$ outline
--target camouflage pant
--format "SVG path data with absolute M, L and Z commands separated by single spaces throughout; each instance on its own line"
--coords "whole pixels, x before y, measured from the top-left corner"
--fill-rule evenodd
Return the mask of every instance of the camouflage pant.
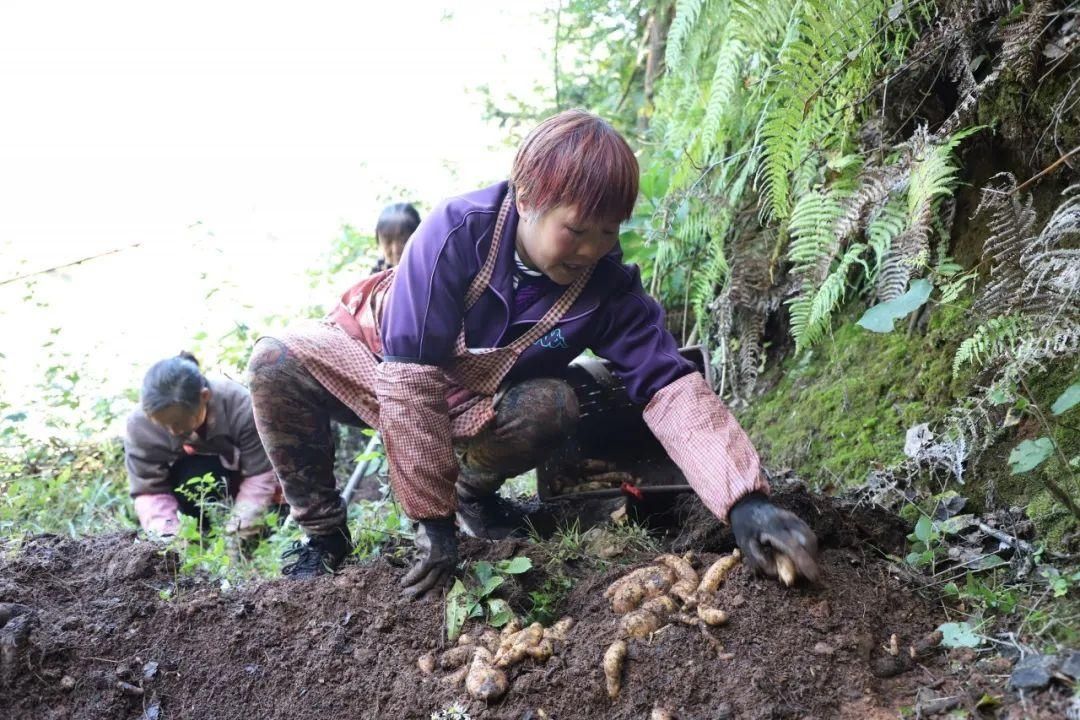
M 293 518 L 309 534 L 325 534 L 346 521 L 346 509 L 337 491 L 334 475 L 334 438 L 331 421 L 362 427 L 361 419 L 320 384 L 282 342 L 265 337 L 256 344 L 249 365 L 249 379 L 256 426 L 281 485 Z M 461 469 L 456 491 L 463 498 L 477 497 L 495 493 L 506 478 L 525 472 L 559 449 L 573 433 L 578 419 L 578 405 L 573 390 L 562 380 L 536 379 L 524 381 L 508 388 L 497 405 L 494 422 L 477 437 L 456 443 Z

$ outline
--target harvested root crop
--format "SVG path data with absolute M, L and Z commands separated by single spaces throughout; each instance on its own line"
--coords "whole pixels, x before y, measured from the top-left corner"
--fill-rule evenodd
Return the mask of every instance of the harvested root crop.
M 655 613 L 640 609 L 626 614 L 620 622 L 620 628 L 626 636 L 639 639 L 646 638 L 661 628 L 664 623 Z
M 544 628 L 540 623 L 534 623 L 527 628 L 503 639 L 495 655 L 494 663 L 497 667 L 505 668 L 522 661 L 529 656 L 529 649 L 539 644 L 543 638 Z
M 699 600 L 704 598 L 716 592 L 727 576 L 739 563 L 742 556 L 737 548 L 730 555 L 720 558 L 707 569 L 702 578 L 697 590 Z
M 472 659 L 476 649 L 475 645 L 460 645 L 447 651 L 440 657 L 439 666 L 445 670 L 452 670 L 460 667 L 470 662 Z
M 662 619 L 666 619 L 671 613 L 677 612 L 680 609 L 674 599 L 666 595 L 662 595 L 651 599 L 642 604 L 640 609 L 654 614 Z
M 504 672 L 493 665 L 490 652 L 481 647 L 477 648 L 465 681 L 466 689 L 470 696 L 477 700 L 490 701 L 501 697 L 509 690 L 509 682 Z
M 426 675 L 430 675 L 434 672 L 436 664 L 436 660 L 433 653 L 427 653 L 418 657 L 417 664 L 422 673 Z
M 661 707 L 656 707 L 651 711 L 649 720 L 677 720 L 677 716 L 671 711 Z
M 697 608 L 698 617 L 708 625 L 713 626 L 722 625 L 726 623 L 728 619 L 727 613 L 722 609 L 709 606 L 699 605 Z
M 699 583 L 699 576 L 687 558 L 669 554 L 658 556 L 657 561 L 670 568 L 677 575 L 677 581 L 670 587 L 670 593 L 681 600 L 685 604 L 694 602 L 695 592 Z
M 537 645 L 530 647 L 526 650 L 527 656 L 531 659 L 540 663 L 544 663 L 554 655 L 554 646 L 551 640 L 547 639 L 542 639 Z
M 458 687 L 463 683 L 471 668 L 471 661 L 470 663 L 463 665 L 450 674 L 442 678 L 441 682 L 451 687 Z
M 622 640 L 618 640 L 610 645 L 604 654 L 603 663 L 607 693 L 612 700 L 617 697 L 621 689 L 621 676 L 628 648 L 626 642 Z
M 565 642 L 566 638 L 568 634 L 575 624 L 575 620 L 570 617 L 563 617 L 549 628 L 544 629 L 544 638 L 556 641 Z
M 777 553 L 775 557 L 775 561 L 778 574 L 781 580 L 786 586 L 790 587 L 795 584 L 797 577 L 797 571 L 795 565 L 791 559 L 785 555 Z
M 613 611 L 619 614 L 624 614 L 635 609 L 645 600 L 665 594 L 674 582 L 676 577 L 674 571 L 665 566 L 650 566 L 632 572 L 609 587 L 605 595 L 611 599 Z
M 494 654 L 498 649 L 501 643 L 501 637 L 496 631 L 489 629 L 482 633 L 478 640 L 478 644 Z

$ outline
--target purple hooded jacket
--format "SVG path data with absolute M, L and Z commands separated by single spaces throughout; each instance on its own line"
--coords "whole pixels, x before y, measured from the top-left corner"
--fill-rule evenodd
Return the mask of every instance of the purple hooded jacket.
M 493 226 L 509 185 L 505 182 L 446 201 L 428 215 L 411 238 L 395 276 L 393 291 L 384 306 L 381 322 L 383 361 L 442 366 L 451 357 L 463 320 L 468 348 L 503 347 L 542 317 L 565 289 L 554 285 L 516 317 L 512 317 L 515 237 L 519 215 L 511 204 L 491 284 L 473 307 L 464 314 L 465 291 L 487 257 Z M 554 329 L 523 352 L 506 379 L 513 381 L 556 375 L 586 348 L 611 362 L 613 370 L 623 381 L 633 402 L 646 403 L 662 388 L 697 369 L 679 354 L 675 338 L 665 329 L 663 308 L 643 290 L 638 266 L 623 263 L 621 249 L 617 246 L 598 265 L 578 299 Z

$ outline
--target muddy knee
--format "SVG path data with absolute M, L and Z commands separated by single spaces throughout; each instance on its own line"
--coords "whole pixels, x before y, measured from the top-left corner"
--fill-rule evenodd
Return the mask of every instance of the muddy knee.
M 512 443 L 523 450 L 550 451 L 570 439 L 576 430 L 579 417 L 579 407 L 577 397 L 570 385 L 564 381 L 550 378 L 542 378 L 522 382 L 509 388 L 503 397 L 496 412 L 496 431 L 500 441 Z
M 295 364 L 295 359 L 290 354 L 285 344 L 275 338 L 265 337 L 259 339 L 254 346 L 248 364 L 248 380 L 253 392 L 258 385 L 266 386 L 282 379 L 283 375 L 287 373 L 289 368 Z
M 526 381 L 509 388 L 500 400 L 493 425 L 483 435 L 465 445 L 461 457 L 464 483 L 487 489 L 497 488 L 503 478 L 522 473 L 536 466 L 571 439 L 576 429 L 579 411 L 576 397 L 571 387 L 564 381 L 546 378 Z

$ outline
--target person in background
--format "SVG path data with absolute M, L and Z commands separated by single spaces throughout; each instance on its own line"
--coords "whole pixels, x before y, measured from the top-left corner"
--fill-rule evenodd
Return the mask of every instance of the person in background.
M 375 234 L 381 257 L 373 268 L 372 274 L 397 266 L 401 259 L 407 241 L 420 224 L 421 220 L 418 212 L 414 206 L 408 203 L 398 203 L 386 206 L 378 218 Z
M 817 579 L 817 539 L 804 521 L 768 500 L 769 487 L 752 442 L 697 368 L 679 354 L 675 338 L 666 330 L 661 306 L 643 290 L 638 267 L 624 261 L 619 243 L 619 226 L 630 217 L 638 194 L 639 166 L 630 146 L 605 120 L 577 109 L 547 119 L 528 136 L 519 150 L 508 181 L 449 199 L 430 214 L 410 242 L 399 266 L 351 287 L 328 319 L 296 323 L 275 338 L 260 338 L 248 365 L 256 422 L 295 519 L 309 539 L 288 551 L 296 559 L 286 574 L 306 578 L 335 570 L 352 548 L 344 505 L 334 488 L 329 418 L 350 417 L 380 430 L 390 468 L 390 483 L 407 516 L 418 523 L 416 563 L 402 580 L 406 596 L 428 596 L 441 591 L 458 565 L 457 528 L 479 537 L 498 538 L 523 530 L 523 514 L 496 494 L 503 481 L 532 467 L 573 434 L 580 410 L 572 388 L 557 376 L 586 348 L 609 361 L 633 401 L 643 406 L 644 420 L 706 506 L 731 529 L 750 566 L 776 577 L 778 554 L 792 561 L 801 576 Z
M 179 512 L 199 517 L 198 504 L 178 489 L 191 479 L 211 474 L 219 480 L 211 496 L 232 498 L 232 512 L 224 530 L 243 539 L 261 533 L 263 514 L 272 506 L 281 502 L 280 487 L 255 427 L 249 391 L 242 385 L 229 379 L 204 377 L 194 356 L 184 351 L 177 356 L 156 362 L 145 375 L 142 386 L 140 407 L 129 415 L 124 441 L 125 459 L 136 514 L 142 528 L 150 534 L 163 537 L 174 535 L 179 527 Z

